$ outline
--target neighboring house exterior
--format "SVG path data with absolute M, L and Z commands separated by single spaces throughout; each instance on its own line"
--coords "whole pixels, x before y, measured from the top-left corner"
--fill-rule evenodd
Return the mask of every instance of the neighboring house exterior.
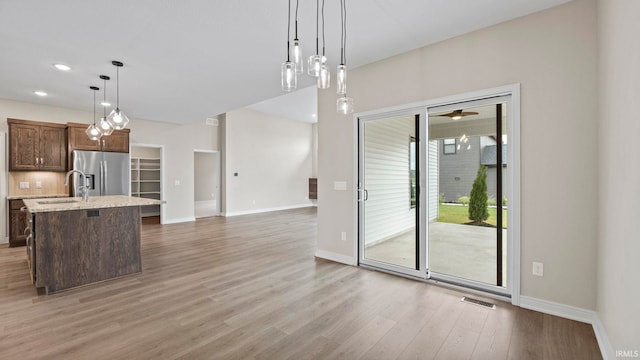
M 469 196 L 479 167 L 483 165 L 487 166 L 487 190 L 489 198 L 497 199 L 496 151 L 497 147 L 495 139 L 488 136 L 467 137 L 464 141 L 459 138 L 442 139 L 438 140 L 439 184 L 439 196 L 446 202 L 457 202 L 460 196 Z M 503 141 L 502 172 L 504 178 L 506 178 L 507 156 L 506 145 Z M 507 193 L 503 182 L 503 194 Z

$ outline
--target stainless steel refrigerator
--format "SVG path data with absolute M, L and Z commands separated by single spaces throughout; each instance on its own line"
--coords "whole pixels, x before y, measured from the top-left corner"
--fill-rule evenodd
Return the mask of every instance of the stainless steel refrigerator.
M 89 196 L 120 195 L 130 195 L 130 153 L 124 153 L 105 152 L 95 151 L 85 151 L 73 150 L 73 169 L 82 171 L 86 177 L 86 183 L 89 189 Z M 79 181 L 79 174 L 74 172 L 74 196 L 80 196 L 78 185 L 83 183 Z

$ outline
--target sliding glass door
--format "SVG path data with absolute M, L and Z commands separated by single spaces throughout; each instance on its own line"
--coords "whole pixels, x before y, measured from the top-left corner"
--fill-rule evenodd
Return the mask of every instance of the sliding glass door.
M 358 119 L 358 166 L 359 264 L 417 277 L 433 279 L 509 296 L 511 292 L 509 245 L 509 185 L 513 183 L 513 173 L 510 168 L 508 131 L 511 95 L 499 95 L 486 98 L 443 105 L 363 116 Z
M 359 120 L 359 179 L 358 194 L 360 237 L 359 242 L 360 264 L 372 266 L 409 275 L 426 277 L 425 263 L 426 255 L 425 237 L 421 224 L 422 213 L 425 202 L 421 193 L 421 159 L 420 112 L 410 111 L 405 113 L 385 114 Z
M 507 191 L 508 144 L 507 131 L 507 97 L 482 100 L 439 107 L 429 108 L 429 149 L 430 169 L 438 184 L 438 216 L 428 222 L 429 273 L 431 278 L 503 294 L 507 294 L 507 208 L 508 204 Z

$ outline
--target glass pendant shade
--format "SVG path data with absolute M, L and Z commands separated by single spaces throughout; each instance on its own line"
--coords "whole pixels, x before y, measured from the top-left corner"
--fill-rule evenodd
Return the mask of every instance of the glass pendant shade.
M 115 108 L 107 117 L 107 121 L 111 127 L 115 130 L 120 130 L 124 129 L 129 122 L 129 120 L 127 116 L 122 112 L 121 112 L 119 108 Z
M 293 44 L 293 61 L 295 64 L 295 68 L 296 74 L 302 74 L 304 71 L 302 50 L 299 39 L 294 39 Z
M 90 140 L 98 140 L 101 138 L 102 134 L 98 127 L 96 125 L 92 124 L 87 128 L 86 133 Z
M 328 89 L 330 86 L 330 71 L 325 60 L 320 67 L 320 73 L 318 77 L 317 84 L 318 88 L 321 89 Z
M 112 134 L 114 129 L 113 128 L 109 123 L 106 118 L 107 117 L 102 117 L 97 127 L 98 127 L 103 136 L 107 136 Z
M 101 138 L 102 134 L 98 127 L 96 125 L 96 111 L 95 107 L 96 103 L 96 93 L 99 89 L 100 88 L 94 86 L 90 86 L 90 88 L 93 92 L 93 123 L 89 125 L 85 132 L 89 139 L 92 140 L 98 140 Z
M 349 114 L 354 112 L 354 103 L 353 99 L 348 97 L 345 95 L 338 98 L 336 104 L 337 112 L 343 114 Z
M 307 71 L 308 75 L 312 76 L 317 77 L 320 75 L 320 70 L 323 60 L 323 56 L 315 54 L 309 57 L 308 62 L 308 67 Z M 325 59 L 324 61 L 326 61 L 326 57 Z
M 337 94 L 342 95 L 346 94 L 347 90 L 347 69 L 346 65 L 342 64 L 337 67 L 336 77 L 337 87 Z
M 285 61 L 287 62 L 282 63 L 281 70 L 281 76 L 282 90 L 287 92 L 295 90 L 297 88 L 297 84 L 296 67 L 295 63 L 289 61 Z

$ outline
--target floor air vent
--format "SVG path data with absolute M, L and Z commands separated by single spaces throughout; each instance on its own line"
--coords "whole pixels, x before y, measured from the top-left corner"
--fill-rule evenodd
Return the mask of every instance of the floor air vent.
M 466 296 L 462 298 L 461 301 L 470 303 L 478 305 L 492 309 L 495 309 L 495 304 L 494 304 L 480 300 L 468 297 L 467 298 Z

